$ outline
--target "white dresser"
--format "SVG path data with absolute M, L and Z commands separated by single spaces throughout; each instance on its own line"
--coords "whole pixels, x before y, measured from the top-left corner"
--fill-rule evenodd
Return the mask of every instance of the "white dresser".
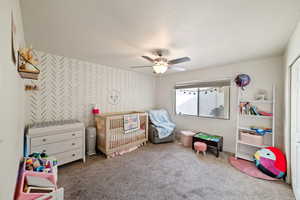
M 58 161 L 58 165 L 62 165 L 73 161 L 81 159 L 85 162 L 85 129 L 84 124 L 78 121 L 74 120 L 64 120 L 66 121 L 45 122 L 29 125 L 26 131 L 26 145 L 25 154 L 30 154 L 36 152 L 45 152 L 47 155 L 55 157 Z

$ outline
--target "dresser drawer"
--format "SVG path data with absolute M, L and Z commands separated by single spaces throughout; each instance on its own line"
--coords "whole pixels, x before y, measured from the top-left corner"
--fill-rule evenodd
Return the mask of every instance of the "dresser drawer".
M 53 157 L 55 157 L 58 161 L 58 165 L 62 165 L 66 163 L 70 162 L 83 158 L 83 153 L 81 149 L 77 149 L 73 150 L 57 154 L 54 154 Z
M 31 145 L 32 147 L 39 146 L 46 144 L 49 144 L 63 141 L 64 140 L 69 140 L 75 138 L 82 137 L 82 131 L 74 131 L 72 132 L 67 132 L 67 133 L 51 135 L 38 137 L 31 138 Z
M 79 148 L 82 148 L 82 138 L 76 138 L 74 139 L 65 141 L 54 143 L 37 146 L 31 148 L 31 153 L 36 152 L 44 152 L 49 155 L 51 155 L 68 151 Z

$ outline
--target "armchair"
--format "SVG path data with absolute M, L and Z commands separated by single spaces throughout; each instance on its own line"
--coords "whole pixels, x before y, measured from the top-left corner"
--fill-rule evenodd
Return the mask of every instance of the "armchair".
M 169 142 L 173 142 L 175 139 L 175 125 L 174 123 L 170 121 L 169 116 L 166 110 L 153 110 L 149 111 L 149 138 L 150 142 L 151 142 L 155 144 Z M 164 133 L 159 133 L 162 132 Z M 165 133 L 168 132 L 167 134 Z

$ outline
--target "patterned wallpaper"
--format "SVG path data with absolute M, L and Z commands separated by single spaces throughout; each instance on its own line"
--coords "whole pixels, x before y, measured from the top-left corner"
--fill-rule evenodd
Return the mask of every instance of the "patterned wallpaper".
M 146 110 L 155 106 L 155 78 L 149 75 L 134 72 L 100 65 L 45 53 L 38 51 L 36 54 L 40 62 L 39 68 L 41 72 L 38 80 L 25 82 L 35 84 L 39 87 L 37 91 L 26 91 L 26 122 L 29 123 L 55 120 L 72 119 L 78 119 L 82 121 L 87 125 L 93 121 L 90 112 L 92 104 L 97 104 L 102 112 L 113 112 L 137 110 Z M 120 98 L 116 105 L 110 101 L 109 97 L 118 93 Z

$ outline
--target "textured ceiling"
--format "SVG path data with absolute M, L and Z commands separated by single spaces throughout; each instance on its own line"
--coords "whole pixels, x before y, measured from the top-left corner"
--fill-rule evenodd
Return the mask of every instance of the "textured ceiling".
M 158 48 L 165 48 L 170 50 L 169 59 L 190 55 L 193 61 L 180 65 L 190 69 L 194 69 L 225 64 L 255 58 L 282 54 L 287 43 L 289 37 L 294 29 L 299 18 L 300 10 L 300 0 L 190 0 L 186 1 L 182 0 L 86 0 L 21 0 L 21 5 L 24 23 L 26 41 L 28 45 L 32 44 L 38 50 L 115 67 L 127 68 L 138 65 L 146 65 L 150 64 L 139 56 L 144 55 L 150 55 L 150 50 Z M 150 71 L 145 69 L 140 71 Z

